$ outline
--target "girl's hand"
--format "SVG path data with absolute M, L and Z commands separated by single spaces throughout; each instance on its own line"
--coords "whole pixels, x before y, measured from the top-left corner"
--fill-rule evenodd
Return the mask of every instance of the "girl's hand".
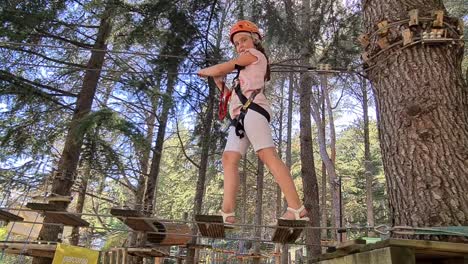
M 204 69 L 202 69 L 197 72 L 197 75 L 201 78 L 205 78 L 210 76 L 208 74 L 207 76 L 206 68 Z

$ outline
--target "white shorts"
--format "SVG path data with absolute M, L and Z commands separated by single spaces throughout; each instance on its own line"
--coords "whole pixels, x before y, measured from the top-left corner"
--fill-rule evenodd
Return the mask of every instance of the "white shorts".
M 240 153 L 243 157 L 246 153 L 248 148 L 251 144 L 256 152 L 262 149 L 271 147 L 275 147 L 272 137 L 271 129 L 269 124 L 267 120 L 264 116 L 257 112 L 251 109 L 249 109 L 244 119 L 244 125 L 245 135 L 242 139 L 236 135 L 234 126 L 230 126 L 229 131 L 227 142 L 224 151 L 232 151 Z

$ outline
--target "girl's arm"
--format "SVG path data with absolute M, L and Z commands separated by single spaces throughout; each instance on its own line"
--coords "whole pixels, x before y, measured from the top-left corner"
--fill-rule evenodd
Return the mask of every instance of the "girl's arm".
M 206 68 L 202 69 L 198 71 L 198 75 L 201 77 L 222 77 L 233 71 L 235 69 L 235 65 L 246 66 L 251 64 L 258 60 L 258 58 L 253 55 L 249 52 L 244 52 L 238 57 L 232 60 L 222 63 Z

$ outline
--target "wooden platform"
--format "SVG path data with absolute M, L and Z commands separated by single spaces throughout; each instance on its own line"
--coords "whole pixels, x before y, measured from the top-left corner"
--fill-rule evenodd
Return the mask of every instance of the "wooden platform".
M 39 211 L 63 211 L 63 209 L 57 205 L 53 204 L 45 203 L 41 203 L 31 202 L 26 204 L 26 207 L 32 210 Z
M 276 228 L 272 237 L 273 242 L 285 244 L 286 243 L 291 243 L 295 242 L 302 232 L 304 227 L 309 223 L 307 221 L 299 220 L 290 220 L 278 219 L 278 228 Z
M 129 255 L 143 257 L 167 257 L 170 255 L 166 252 L 158 249 L 150 248 L 127 248 L 127 251 Z
M 24 218 L 19 216 L 15 214 L 13 214 L 7 211 L 1 210 L 0 211 L 0 220 L 10 222 L 10 221 L 15 222 L 23 221 L 24 219 Z
M 342 248 L 346 250 L 338 249 L 336 252 L 324 254 L 314 260 L 314 263 L 325 264 L 416 264 L 441 263 L 460 264 L 464 264 L 468 262 L 468 244 L 443 242 L 434 241 L 416 240 L 389 239 L 374 244 L 364 245 L 357 244 Z
M 145 216 L 136 210 L 130 209 L 112 208 L 110 211 L 111 215 L 115 216 L 116 217 L 123 222 L 132 229 L 136 231 L 149 232 L 157 232 L 159 231 L 155 228 L 150 220 L 145 218 Z
M 55 244 L 49 244 L 27 243 L 17 243 L 13 241 L 9 242 L 0 242 L 0 249 L 5 250 L 5 253 L 8 254 L 22 255 L 36 257 L 42 257 L 53 258 L 54 256 L 57 245 Z
M 185 245 L 180 247 L 184 247 L 190 249 L 211 249 L 212 247 L 212 245 L 206 244 L 198 244 L 188 243 Z
M 59 212 L 45 212 L 44 214 L 47 218 L 50 223 L 59 223 L 68 226 L 83 227 L 87 227 L 91 224 L 80 217 L 76 215 L 71 213 Z
M 197 221 L 197 225 L 202 236 L 214 238 L 225 238 L 225 225 L 224 225 L 222 216 L 218 215 L 195 215 L 195 221 Z
M 31 197 L 34 201 L 35 202 L 45 203 L 54 202 L 63 202 L 70 203 L 73 199 L 73 197 L 71 196 L 53 195 L 46 196 L 42 195 L 37 195 Z

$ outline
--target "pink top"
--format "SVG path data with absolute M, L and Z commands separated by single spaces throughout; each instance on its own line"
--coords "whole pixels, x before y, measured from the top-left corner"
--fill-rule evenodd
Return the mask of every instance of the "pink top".
M 242 92 L 246 98 L 249 98 L 251 94 L 254 90 L 261 89 L 260 93 L 255 96 L 254 102 L 262 107 L 272 116 L 270 104 L 265 96 L 263 91 L 265 83 L 264 79 L 266 71 L 267 62 L 266 58 L 263 53 L 254 48 L 251 48 L 244 51 L 244 53 L 248 52 L 258 58 L 257 60 L 251 64 L 247 65 L 244 69 L 240 71 L 239 79 L 241 87 Z M 229 110 L 231 118 L 233 118 L 239 115 L 242 104 L 234 90 L 230 102 L 230 106 Z

